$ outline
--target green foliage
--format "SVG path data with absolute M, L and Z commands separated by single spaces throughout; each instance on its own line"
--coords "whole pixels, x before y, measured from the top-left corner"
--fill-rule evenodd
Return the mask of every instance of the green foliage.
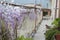
M 26 38 L 23 36 L 19 37 L 18 36 L 17 40 L 34 40 L 31 38 Z
M 53 26 L 54 24 L 54 27 L 58 27 L 58 23 L 60 22 L 60 18 L 56 18 L 52 23 Z
M 60 26 L 59 21 L 60 23 L 60 18 L 58 18 L 54 20 L 52 24 L 54 25 L 53 28 L 50 29 L 46 31 L 45 37 L 46 35 L 46 40 L 54 40 L 54 36 L 57 34 L 60 34 L 60 31 L 58 29 Z
M 54 40 L 54 37 L 56 34 L 60 34 L 60 31 L 57 30 L 53 28 L 49 30 L 48 30 L 45 35 L 46 35 L 46 40 Z

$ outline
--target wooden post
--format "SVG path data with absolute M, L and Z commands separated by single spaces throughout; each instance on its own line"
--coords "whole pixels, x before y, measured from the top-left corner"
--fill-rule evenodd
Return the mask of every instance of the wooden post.
M 56 0 L 56 4 L 55 11 L 55 20 L 56 18 L 57 10 L 57 6 L 58 0 Z
M 35 16 L 36 14 L 37 15 L 36 8 L 36 0 L 35 1 Z M 35 29 L 36 31 L 36 26 L 37 16 L 36 17 L 35 20 Z
M 16 17 L 15 20 L 15 30 L 14 28 L 15 36 L 16 37 L 15 40 L 17 39 L 17 30 L 18 24 L 17 23 L 18 19 Z

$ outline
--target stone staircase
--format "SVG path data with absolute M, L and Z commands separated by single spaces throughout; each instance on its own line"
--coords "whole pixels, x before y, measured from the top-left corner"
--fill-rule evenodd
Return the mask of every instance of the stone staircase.
M 43 19 L 41 24 L 40 25 L 38 30 L 37 31 L 37 32 L 34 37 L 34 40 L 45 40 L 45 35 L 44 34 L 46 31 L 46 25 L 45 27 L 46 24 L 50 26 L 51 26 L 51 24 L 52 20 L 50 19 L 47 20 Z

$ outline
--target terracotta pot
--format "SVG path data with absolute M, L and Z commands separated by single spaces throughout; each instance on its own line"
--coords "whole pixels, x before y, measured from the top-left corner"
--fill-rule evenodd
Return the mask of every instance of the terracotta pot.
M 55 36 L 56 40 L 60 40 L 60 34 L 58 34 Z

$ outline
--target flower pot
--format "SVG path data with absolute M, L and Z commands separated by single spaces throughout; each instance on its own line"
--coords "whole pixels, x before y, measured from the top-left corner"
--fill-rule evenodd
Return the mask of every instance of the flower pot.
M 55 36 L 56 40 L 60 40 L 60 34 L 58 34 Z

